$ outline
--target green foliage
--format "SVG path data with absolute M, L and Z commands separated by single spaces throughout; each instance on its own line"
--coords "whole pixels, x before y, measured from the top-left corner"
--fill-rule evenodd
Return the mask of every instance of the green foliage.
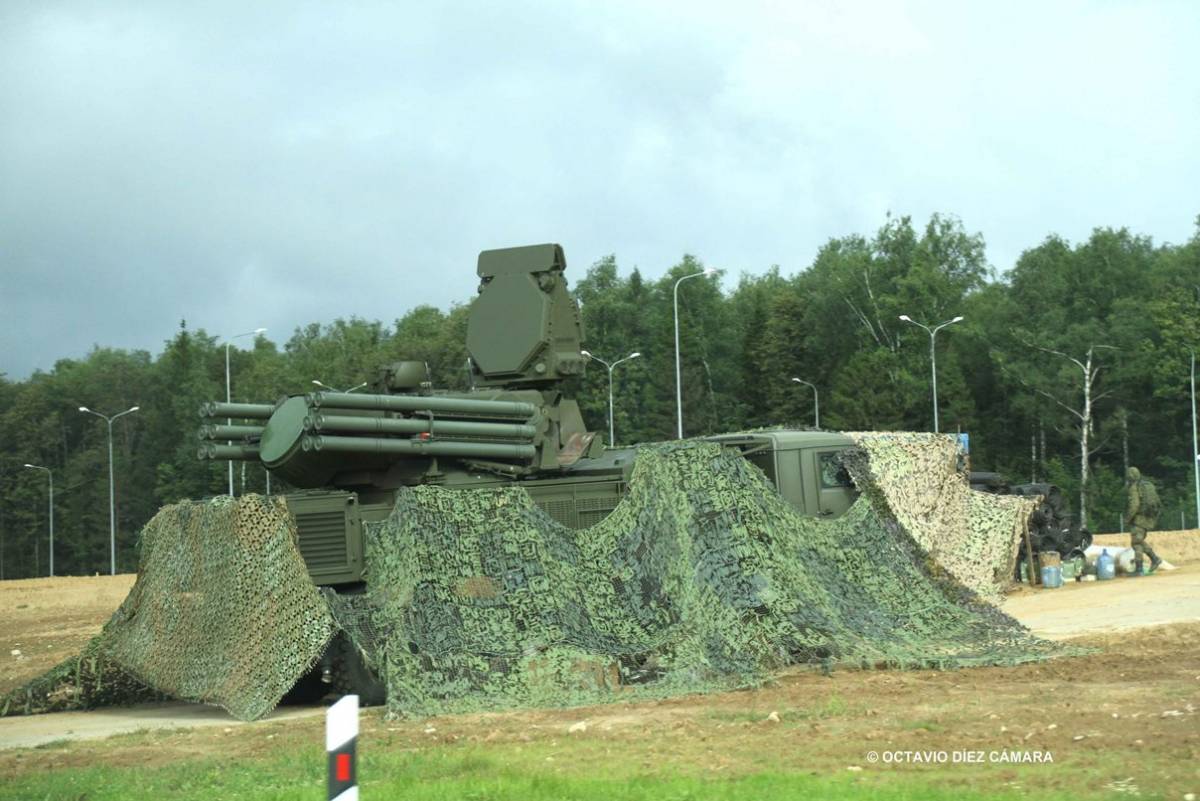
M 1160 245 L 1125 229 L 1100 228 L 1077 244 L 1052 234 L 1023 253 L 1008 273 L 995 276 L 988 267 L 983 239 L 950 216 L 935 215 L 922 227 L 907 217 L 888 217 L 878 232 L 831 238 L 805 270 L 744 275 L 724 291 L 717 277 L 689 279 L 678 287 L 684 434 L 694 435 L 776 424 L 812 425 L 813 401 L 811 388 L 791 382 L 794 375 L 819 386 L 822 424 L 827 428 L 927 430 L 932 426 L 929 339 L 925 332 L 898 319 L 904 313 L 927 325 L 965 316 L 937 337 L 938 396 L 942 430 L 971 432 L 974 466 L 1025 480 L 1055 472 L 1077 508 L 1081 490 L 1079 419 L 1083 393 L 1076 365 L 1041 348 L 1080 358 L 1095 344 L 1098 367 L 1088 455 L 1093 529 L 1115 528 L 1112 482 L 1101 471 L 1123 465 L 1125 453 L 1163 489 L 1164 525 L 1178 525 L 1178 509 L 1193 521 L 1189 349 L 1200 345 L 1200 231 L 1180 245 Z M 86 574 L 108 566 L 108 466 L 106 425 L 77 411 L 80 404 L 111 414 L 138 403 L 142 409 L 112 427 L 119 570 L 135 566 L 135 534 L 162 504 L 227 492 L 226 465 L 195 460 L 195 410 L 201 402 L 225 397 L 225 340 L 182 325 L 157 356 L 102 347 L 18 382 L 0 375 L 0 578 L 47 573 L 46 474 L 22 467 L 26 461 L 55 469 L 56 571 Z M 437 386 L 467 388 L 465 334 L 469 304 L 443 310 L 419 305 L 390 324 L 354 318 L 300 328 L 280 347 L 263 336 L 233 340 L 229 349 L 233 400 L 262 401 L 311 390 L 314 379 L 343 389 L 371 378 L 382 364 L 402 358 L 425 361 Z M 571 268 L 574 293 L 582 303 L 587 349 L 610 362 L 637 350 L 643 354 L 614 371 L 614 416 L 617 442 L 631 444 L 674 438 L 676 425 L 673 302 L 675 281 L 706 267 L 700 259 L 687 255 L 655 281 L 608 256 L 584 271 Z M 608 371 L 596 362 L 571 386 L 593 430 L 607 428 Z M 237 467 L 235 491 L 264 492 L 266 477 L 261 469 Z M 1127 424 L 1116 424 L 1120 408 L 1128 410 Z

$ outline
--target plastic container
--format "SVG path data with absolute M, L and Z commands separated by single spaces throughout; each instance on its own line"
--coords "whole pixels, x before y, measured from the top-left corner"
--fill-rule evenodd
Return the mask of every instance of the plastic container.
M 1114 561 L 1116 575 L 1132 573 L 1135 557 L 1133 549 L 1129 547 L 1093 545 L 1086 550 L 1086 557 L 1089 563 L 1094 565 L 1105 549 Z
M 1049 589 L 1062 587 L 1063 582 L 1062 569 L 1061 564 L 1057 565 L 1046 565 L 1041 568 L 1041 579 L 1043 587 Z
M 1082 556 L 1078 556 L 1061 562 L 1062 572 L 1064 581 L 1071 580 L 1079 581 L 1086 570 L 1086 562 Z
M 1115 578 L 1116 566 L 1114 558 L 1109 554 L 1107 549 L 1104 549 L 1096 561 L 1096 574 L 1098 580 L 1109 580 Z

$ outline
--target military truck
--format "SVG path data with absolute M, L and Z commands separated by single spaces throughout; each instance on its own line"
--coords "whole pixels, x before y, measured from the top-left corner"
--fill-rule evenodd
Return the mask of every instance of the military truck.
M 627 489 L 636 456 L 635 448 L 606 448 L 601 437 L 587 429 L 576 401 L 563 395 L 562 384 L 585 370 L 584 329 L 578 306 L 567 290 L 565 253 L 557 244 L 483 251 L 478 258 L 479 295 L 471 307 L 466 337 L 473 390 L 455 393 L 435 389 L 423 362 L 398 362 L 382 369 L 365 393 L 317 392 L 286 397 L 270 404 L 208 402 L 201 408 L 200 459 L 256 461 L 298 490 L 285 497 L 297 523 L 299 548 L 315 583 L 342 593 L 362 592 L 365 561 L 363 524 L 388 516 L 399 488 L 430 483 L 464 491 L 517 484 L 551 517 L 572 529 L 584 529 L 601 521 L 617 506 Z M 837 455 L 853 443 L 837 433 L 780 429 L 707 438 L 742 453 L 804 514 L 832 519 L 845 512 L 857 495 Z M 360 661 L 342 643 L 320 668 L 326 681 L 339 671 L 352 677 L 351 683 L 368 701 L 380 695 Z
M 850 438 L 840 433 L 810 430 L 776 429 L 742 434 L 730 434 L 706 437 L 711 441 L 739 450 L 743 456 L 758 467 L 786 500 L 803 515 L 831 519 L 844 515 L 859 494 L 840 458 L 843 451 L 855 445 Z

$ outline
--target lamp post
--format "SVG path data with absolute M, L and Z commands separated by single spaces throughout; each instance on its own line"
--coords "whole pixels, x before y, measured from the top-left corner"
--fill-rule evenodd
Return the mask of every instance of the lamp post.
M 363 382 L 346 390 L 338 390 L 325 384 L 318 380 L 314 379 L 313 378 L 312 383 L 321 388 L 333 392 L 337 392 L 345 394 L 351 393 L 366 386 L 368 382 Z
M 819 416 L 819 394 L 818 389 L 815 384 L 804 380 L 794 376 L 791 380 L 797 383 L 806 385 L 812 388 L 814 395 L 814 428 L 820 429 Z
M 1193 435 L 1193 441 L 1192 464 L 1194 477 L 1195 499 L 1197 519 L 1197 527 L 1200 528 L 1200 448 L 1197 441 L 1196 375 L 1196 355 L 1194 349 L 1188 348 L 1191 355 L 1191 370 L 1190 374 L 1191 388 L 1191 411 Z
M 117 419 L 128 414 L 138 411 L 140 407 L 136 405 L 124 411 L 112 416 L 105 415 L 85 407 L 79 407 L 80 412 L 92 414 L 105 420 L 108 425 L 108 452 L 109 474 L 110 518 L 110 573 L 115 576 L 115 502 L 113 468 L 112 424 Z
M 679 284 L 688 279 L 703 276 L 707 277 L 715 274 L 716 270 L 711 267 L 702 271 L 683 276 L 674 283 L 673 294 L 675 353 L 676 389 L 677 401 L 677 438 L 682 440 L 683 434 L 680 347 L 678 303 Z
M 912 319 L 907 315 L 901 315 L 898 319 L 918 326 L 930 334 L 930 352 L 931 360 L 934 433 L 939 433 L 939 424 L 937 394 L 937 380 L 936 359 L 935 340 L 937 332 L 945 327 L 963 320 L 963 316 L 958 316 L 948 321 L 942 323 L 931 329 L 927 326 Z
M 235 339 L 247 336 L 255 336 L 265 332 L 267 328 L 257 328 L 252 331 L 241 333 L 229 338 L 225 344 L 225 371 L 227 403 L 231 403 L 230 347 Z M 228 494 L 232 498 L 234 494 L 233 460 L 228 460 Z M 232 419 L 227 417 L 227 424 L 232 426 Z M 227 441 L 227 444 L 232 446 L 232 441 Z
M 610 363 L 594 355 L 586 350 L 580 350 L 583 355 L 604 365 L 608 371 L 608 386 L 609 390 L 608 411 L 610 434 L 610 448 L 615 446 L 614 409 L 613 382 L 613 372 L 616 366 L 626 361 L 641 357 L 640 352 L 634 352 L 614 362 Z
M 53 474 L 51 468 L 26 463 L 23 467 L 27 468 L 46 471 L 49 485 L 49 576 L 54 577 L 54 495 Z

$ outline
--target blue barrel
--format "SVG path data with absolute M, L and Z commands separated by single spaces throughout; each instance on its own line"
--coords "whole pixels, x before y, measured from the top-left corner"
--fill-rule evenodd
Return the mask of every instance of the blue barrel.
M 1058 588 L 1062 586 L 1063 582 L 1061 565 L 1048 565 L 1041 568 L 1041 577 L 1043 588 Z
M 1115 578 L 1115 561 L 1105 548 L 1097 559 L 1096 564 L 1097 580 L 1107 580 Z

